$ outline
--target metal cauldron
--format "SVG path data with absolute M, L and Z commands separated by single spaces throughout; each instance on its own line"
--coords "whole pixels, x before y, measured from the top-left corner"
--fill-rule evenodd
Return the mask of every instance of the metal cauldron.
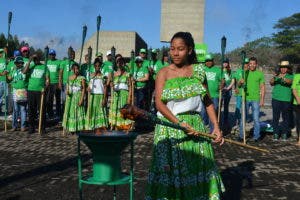
M 86 144 L 87 147 L 91 150 L 93 158 L 93 173 L 91 177 L 86 180 L 91 184 L 97 184 L 113 182 L 120 180 L 125 176 L 122 175 L 121 164 L 121 154 L 124 149 L 137 137 L 137 133 L 133 132 L 115 131 L 107 131 L 99 135 L 92 132 L 84 132 L 78 133 L 78 144 L 79 150 L 78 154 L 80 157 L 80 141 Z

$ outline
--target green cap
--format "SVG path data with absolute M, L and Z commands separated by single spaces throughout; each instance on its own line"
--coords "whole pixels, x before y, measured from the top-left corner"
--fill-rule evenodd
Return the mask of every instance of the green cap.
M 103 54 L 101 52 L 97 52 L 99 53 L 96 53 L 96 57 L 101 57 L 99 56 L 103 57 Z
M 142 48 L 141 48 L 139 52 L 142 53 L 146 53 L 146 49 Z
M 0 52 L 4 52 L 4 49 L 2 48 L 0 48 Z
M 14 61 L 14 63 L 24 63 L 23 57 L 21 56 L 17 56 Z
M 244 61 L 244 63 L 249 63 L 249 58 L 245 58 Z
M 214 59 L 212 55 L 210 54 L 206 54 L 205 57 L 205 61 L 209 61 Z
M 155 54 L 157 53 L 157 49 L 152 49 L 152 51 L 151 52 Z

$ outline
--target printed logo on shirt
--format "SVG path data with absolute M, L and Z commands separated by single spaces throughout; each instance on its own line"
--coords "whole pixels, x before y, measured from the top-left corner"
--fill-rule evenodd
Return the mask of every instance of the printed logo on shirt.
M 50 72 L 57 72 L 57 65 L 47 65 L 48 68 Z
M 0 63 L 0 70 L 5 70 L 5 63 Z
M 32 78 L 42 78 L 44 74 L 44 70 L 42 69 L 34 69 L 31 75 Z
M 215 80 L 216 78 L 216 73 L 214 72 L 206 72 L 207 81 L 208 80 Z

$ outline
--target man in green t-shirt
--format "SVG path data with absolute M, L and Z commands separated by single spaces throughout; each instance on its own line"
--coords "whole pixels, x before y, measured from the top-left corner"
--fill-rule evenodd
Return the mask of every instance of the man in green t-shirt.
M 56 52 L 54 49 L 50 49 L 49 52 L 49 59 L 47 62 L 47 67 L 49 72 L 50 84 L 48 88 L 47 87 L 46 98 L 46 109 L 49 119 L 51 119 L 54 117 L 53 104 L 54 100 L 54 96 L 55 96 L 56 106 L 56 118 L 60 119 L 61 115 L 61 89 L 59 86 L 59 74 L 61 69 L 60 65 L 61 61 L 57 59 L 56 58 Z
M 264 105 L 265 91 L 265 80 L 263 72 L 260 71 L 256 69 L 258 64 L 257 65 L 257 60 L 254 56 L 249 59 L 249 72 L 247 73 L 246 80 L 246 89 L 245 93 L 246 103 L 246 111 L 248 112 L 251 107 L 252 109 L 252 115 L 254 123 L 254 129 L 253 138 L 255 142 L 257 142 L 261 140 L 260 133 L 260 123 L 259 119 L 260 107 Z
M 294 76 L 292 86 L 292 92 L 294 96 L 293 107 L 294 116 L 296 128 L 297 135 L 298 137 L 298 141 L 297 145 L 300 145 L 300 66 L 298 66 L 296 70 L 296 74 Z
M 133 73 L 133 80 L 134 86 L 135 104 L 136 106 L 143 109 L 145 108 L 145 99 L 146 87 L 146 83 L 149 79 L 149 74 L 148 67 L 144 66 L 143 63 L 143 59 L 139 56 L 138 55 L 135 59 L 135 61 L 136 65 L 134 66 Z
M 221 67 L 215 65 L 213 56 L 211 54 L 207 54 L 205 57 L 205 67 L 206 81 L 208 89 L 209 94 L 213 102 L 216 114 L 218 112 L 219 102 L 219 92 L 221 88 L 223 88 L 222 84 L 224 84 L 223 78 L 222 75 Z M 203 111 L 201 113 L 204 120 L 207 124 L 208 119 L 207 114 L 205 109 L 203 109 Z M 213 125 L 211 121 L 209 120 L 210 131 L 213 131 Z
M 21 56 L 17 56 L 14 61 L 15 67 L 12 68 L 12 69 L 7 76 L 7 81 L 11 83 L 13 98 L 13 110 L 12 127 L 12 131 L 16 131 L 18 127 L 18 121 L 19 115 L 20 113 L 21 125 L 21 130 L 22 132 L 26 131 L 27 109 L 27 94 L 28 80 L 26 74 L 23 73 L 24 63 L 23 59 Z
M 101 69 L 101 73 L 102 73 L 104 77 L 109 77 L 109 76 L 114 70 L 113 68 L 112 57 L 110 49 L 108 52 L 107 50 L 106 57 L 107 55 L 107 59 L 106 62 L 105 60 Z
M 40 111 L 41 102 L 41 98 L 49 84 L 49 72 L 47 66 L 43 64 L 40 62 L 40 58 L 35 54 L 34 55 L 30 57 L 29 61 L 26 65 L 23 71 L 23 73 L 27 74 L 28 72 L 28 105 L 29 127 L 29 133 L 34 133 L 35 131 L 35 121 L 37 114 L 38 108 Z M 42 129 L 42 132 L 45 132 L 45 100 L 42 106 L 43 106 L 42 121 L 41 125 Z M 31 66 L 30 65 L 31 61 L 33 61 L 35 65 Z
M 292 107 L 291 100 L 292 102 L 292 92 L 291 87 L 293 80 L 293 75 L 288 73 L 288 68 L 291 68 L 288 61 L 281 61 L 280 66 L 279 64 L 280 70 L 279 74 L 276 74 L 270 81 L 271 86 L 273 86 L 272 95 L 272 100 L 273 122 L 273 134 L 274 140 L 279 140 L 280 130 L 282 131 L 282 139 L 285 140 L 287 139 L 287 134 L 291 133 L 290 132 L 289 121 L 290 123 L 290 115 Z M 280 115 L 282 115 L 282 117 L 281 130 L 279 124 Z
M 7 110 L 7 103 L 8 97 L 7 99 L 8 93 L 8 87 L 6 81 L 6 76 L 7 66 L 4 49 L 2 47 L 0 50 L 0 114 L 2 114 L 2 105 L 3 107 L 4 103 L 6 108 L 3 109 Z

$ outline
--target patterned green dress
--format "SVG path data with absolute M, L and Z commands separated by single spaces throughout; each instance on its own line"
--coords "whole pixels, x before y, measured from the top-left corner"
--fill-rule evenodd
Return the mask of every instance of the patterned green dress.
M 65 108 L 62 125 L 67 131 L 72 132 L 83 130 L 84 130 L 85 126 L 84 127 L 85 121 L 85 110 L 83 104 L 82 106 L 78 106 L 81 97 L 81 93 L 83 89 L 82 86 L 82 80 L 86 79 L 82 76 L 78 76 L 77 78 L 73 80 L 69 80 L 69 82 L 67 85 L 69 92 L 69 93 L 66 98 Z
M 118 76 L 114 76 L 113 81 L 114 88 L 112 100 L 112 104 L 110 110 L 109 117 L 109 121 L 111 126 L 115 126 L 116 128 L 121 130 L 130 128 L 130 127 L 133 122 L 130 120 L 126 119 L 126 120 L 121 117 L 120 108 L 121 108 L 126 104 L 128 103 L 129 89 L 129 74 L 127 73 L 123 73 L 122 75 Z
M 102 75 L 98 75 L 90 79 L 89 86 L 88 86 L 91 90 L 91 92 L 88 98 L 88 104 L 86 118 L 85 124 L 86 130 L 93 130 L 96 128 L 103 128 L 108 126 L 108 121 L 106 113 L 106 108 L 102 106 L 102 102 L 104 97 L 103 91 L 104 93 L 104 78 Z
M 183 131 L 160 125 L 156 125 L 155 130 L 153 153 L 152 162 L 150 167 L 145 199 L 149 200 L 215 200 L 220 199 L 220 193 L 225 190 L 218 170 L 214 160 L 214 155 L 210 140 L 206 138 L 193 136 L 189 136 Z M 190 99 L 196 97 L 202 97 L 207 93 L 202 84 L 205 77 L 205 73 L 201 65 L 194 65 L 193 77 L 178 77 L 167 80 L 164 87 L 162 95 L 162 101 L 167 103 L 169 102 Z M 192 110 L 187 112 L 176 114 L 177 118 L 185 121 L 198 131 L 203 132 L 207 131 L 202 121 L 201 116 Z M 161 119 L 168 120 L 161 115 Z

